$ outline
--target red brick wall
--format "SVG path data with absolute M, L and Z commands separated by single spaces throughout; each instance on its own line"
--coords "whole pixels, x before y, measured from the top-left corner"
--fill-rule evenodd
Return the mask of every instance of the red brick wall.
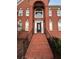
M 62 32 L 58 31 L 58 21 L 60 17 L 57 16 L 56 9 L 52 9 L 52 17 L 49 17 L 48 14 L 48 7 L 49 9 L 48 4 L 48 0 L 40 0 L 44 3 L 45 7 L 44 5 L 45 9 L 45 19 L 44 17 L 45 21 L 45 24 L 46 28 L 50 34 L 56 37 L 60 37 L 59 38 L 61 37 L 61 33 Z M 22 3 L 17 6 L 17 10 L 20 8 L 24 9 L 23 10 L 23 16 L 17 16 L 17 20 L 22 19 L 23 30 L 25 30 L 25 22 L 27 18 L 28 18 L 30 24 L 29 28 L 29 32 L 34 28 L 33 25 L 33 9 L 34 3 L 38 0 L 30 0 L 30 2 L 26 2 L 26 0 L 24 0 Z M 49 18 L 52 18 L 53 19 L 54 27 L 53 31 L 50 32 L 49 29 Z M 30 7 L 28 8 L 30 8 L 30 16 L 28 17 L 25 15 L 26 8 Z M 53 8 L 52 5 L 51 7 Z
M 57 8 L 59 7 L 56 7 L 56 8 L 52 6 L 52 17 L 49 17 L 49 19 L 52 19 L 53 23 L 53 31 L 49 31 L 51 35 L 56 37 L 61 38 L 61 31 L 58 30 L 58 22 L 60 18 L 61 20 L 61 17 L 59 16 L 57 16 Z

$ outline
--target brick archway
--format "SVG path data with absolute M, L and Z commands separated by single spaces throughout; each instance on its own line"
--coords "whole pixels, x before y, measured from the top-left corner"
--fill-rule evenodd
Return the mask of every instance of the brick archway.
M 45 5 L 43 1 L 36 1 L 33 5 L 33 7 L 37 6 L 38 7 L 43 6 L 43 9 Z
M 44 23 L 45 11 L 45 7 L 43 2 L 41 1 L 36 1 L 33 6 L 33 16 L 34 14 L 33 18 L 34 24 L 33 22 L 34 26 L 34 33 L 39 33 L 37 32 L 44 33 Z M 39 21 L 41 23 L 40 25 L 40 29 L 39 26 L 38 25 Z M 39 29 L 41 30 L 39 32 L 38 29 Z M 38 20 L 38 23 L 37 22 Z M 41 22 L 41 21 L 42 21 L 43 22 Z

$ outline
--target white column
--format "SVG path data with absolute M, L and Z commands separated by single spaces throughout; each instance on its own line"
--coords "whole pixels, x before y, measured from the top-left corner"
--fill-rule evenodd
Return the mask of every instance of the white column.
M 37 33 L 37 22 L 35 20 L 34 27 L 34 33 Z
M 49 19 L 49 30 L 52 31 L 53 31 L 53 23 L 51 19 Z
M 42 20 L 41 24 L 42 22 L 41 26 L 42 30 L 41 28 L 41 33 L 44 33 L 44 25 Z

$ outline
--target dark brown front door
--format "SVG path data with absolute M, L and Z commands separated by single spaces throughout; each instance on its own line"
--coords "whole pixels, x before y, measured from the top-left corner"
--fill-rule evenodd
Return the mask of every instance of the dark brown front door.
M 41 22 L 39 23 L 37 23 L 37 32 L 41 32 Z

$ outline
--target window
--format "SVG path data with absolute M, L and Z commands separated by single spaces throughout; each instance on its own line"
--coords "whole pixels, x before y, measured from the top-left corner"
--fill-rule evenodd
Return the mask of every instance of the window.
M 61 31 L 61 19 L 59 19 L 58 24 L 58 30 Z
M 29 16 L 30 12 L 28 7 L 26 10 L 26 16 Z
M 17 4 L 19 1 L 21 0 L 17 0 Z
M 57 11 L 57 16 L 61 16 L 61 11 L 59 7 Z
M 28 18 L 25 23 L 25 31 L 29 31 L 29 23 Z
M 49 10 L 49 16 L 52 16 L 52 11 L 50 7 Z
M 35 18 L 43 18 L 43 11 L 35 11 Z
M 22 20 L 21 19 L 19 20 L 17 26 L 18 24 L 18 31 L 21 31 L 22 29 Z
M 21 7 L 18 11 L 18 16 L 23 16 L 23 11 Z
M 49 30 L 52 31 L 53 31 L 53 22 L 50 18 L 49 20 Z
M 43 10 L 41 8 L 37 8 L 34 13 L 34 17 L 37 18 L 43 18 Z

